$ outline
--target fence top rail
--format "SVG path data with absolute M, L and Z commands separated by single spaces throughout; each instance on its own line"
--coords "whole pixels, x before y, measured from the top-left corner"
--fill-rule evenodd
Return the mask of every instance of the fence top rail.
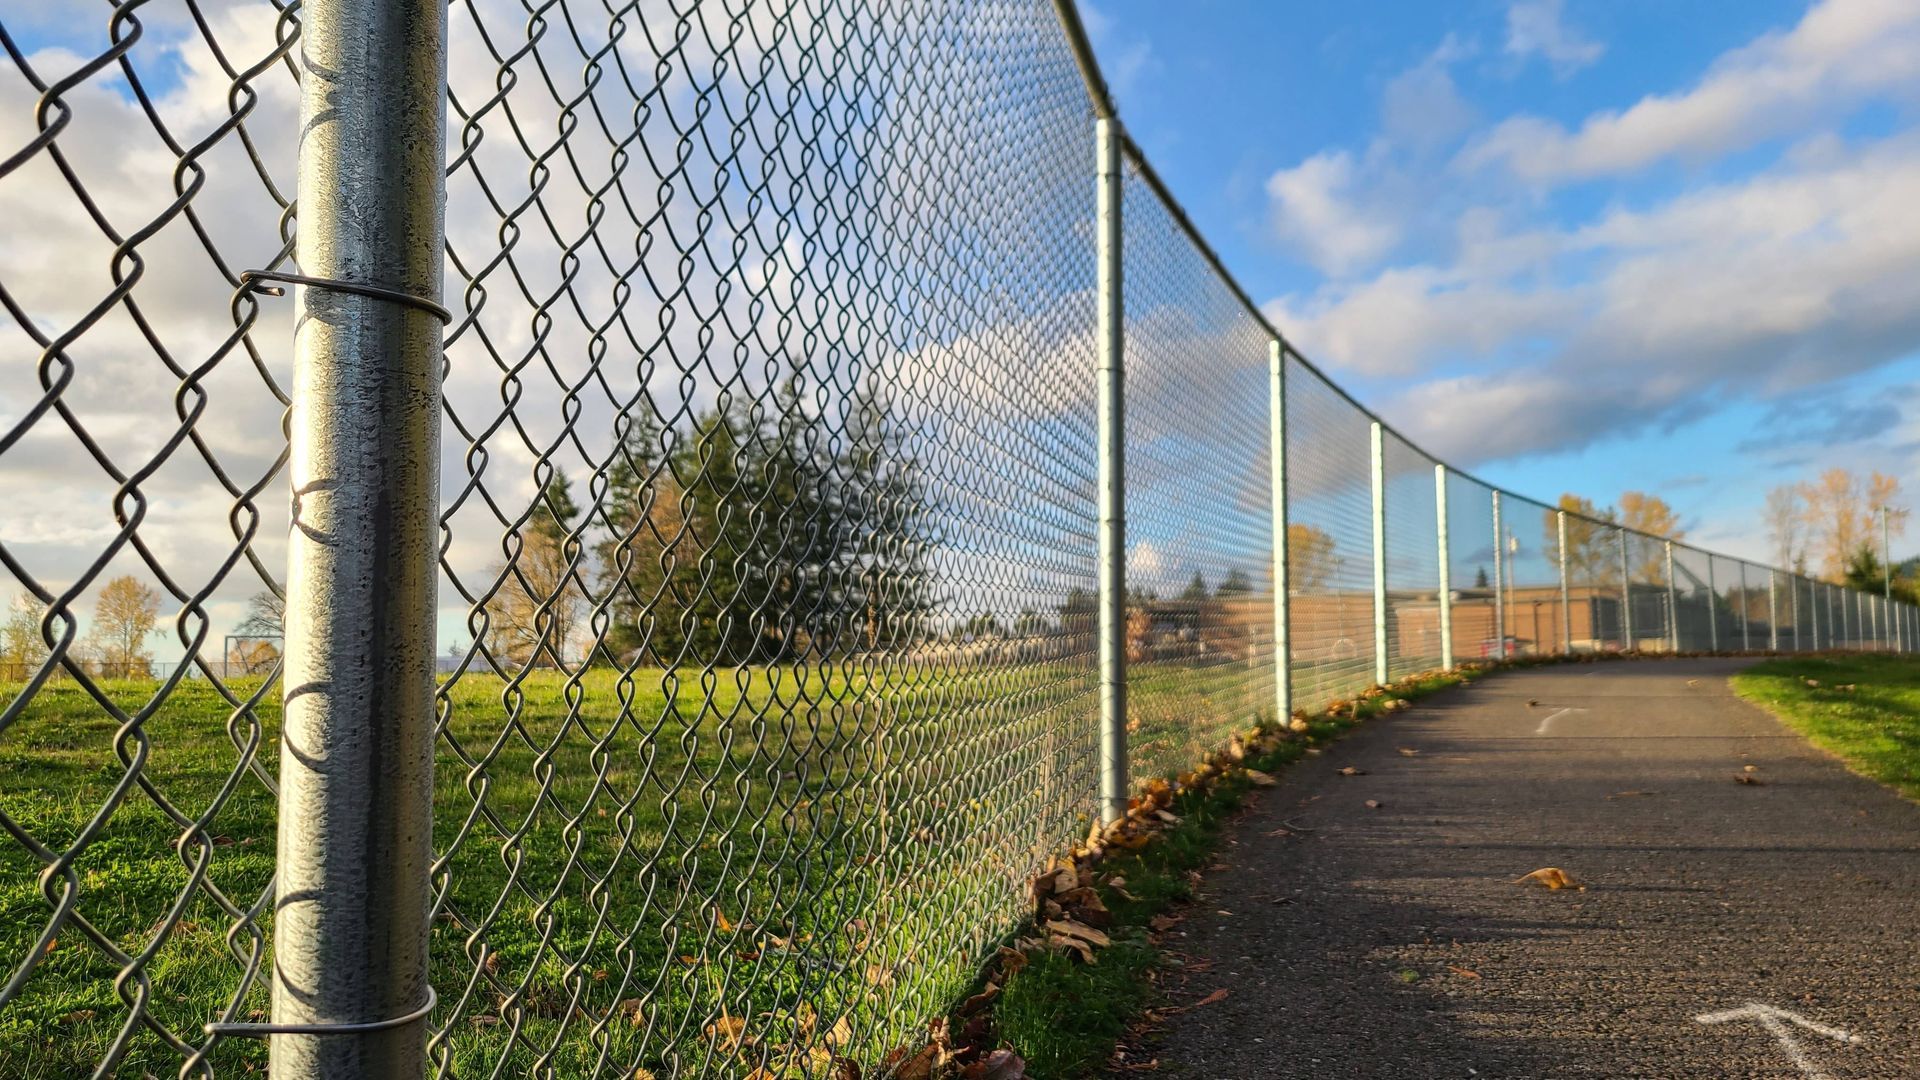
M 1415 451 L 1463 479 L 1550 512 L 1557 511 L 1592 525 L 1619 530 L 1647 540 L 1671 541 L 1675 547 L 1711 557 L 1739 558 L 1636 529 L 1619 522 L 1569 510 L 1508 490 L 1438 458 L 1365 405 L 1292 344 L 1254 300 L 1211 245 L 1136 142 L 1121 125 L 1121 147 L 1124 158 L 1163 205 L 1171 219 L 1254 322 L 1281 347 L 1284 356 L 1291 359 L 1354 408 Z M 1096 118 L 1119 121 L 1119 111 L 1102 72 L 1075 0 L 1053 0 L 1053 5 L 1081 75 Z M 1741 558 L 1737 561 L 1813 583 L 1815 578 Z M 1855 589 L 1850 583 L 1839 583 L 1844 588 Z

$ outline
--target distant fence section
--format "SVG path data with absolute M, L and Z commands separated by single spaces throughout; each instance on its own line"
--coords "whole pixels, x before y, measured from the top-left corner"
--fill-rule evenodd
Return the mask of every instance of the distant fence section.
M 1027 909 L 1026 881 L 1152 778 L 1181 772 L 1243 730 L 1422 671 L 1496 657 L 1680 651 L 1911 650 L 1920 626 L 1910 606 L 1575 515 L 1494 488 L 1429 456 L 1301 357 L 1223 269 L 1115 116 L 1072 7 L 1047 0 L 637 5 L 419 0 L 109 3 L 84 31 L 47 18 L 0 29 L 0 327 L 17 362 L 0 392 L 0 577 L 13 595 L 0 670 L 0 1075 L 329 1077 L 843 1077 L 845 1060 L 886 1076 Z

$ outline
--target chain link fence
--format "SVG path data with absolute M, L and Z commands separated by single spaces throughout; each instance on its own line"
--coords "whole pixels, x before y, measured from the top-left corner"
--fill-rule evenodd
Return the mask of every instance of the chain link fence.
M 1136 148 L 1120 134 L 1117 245 L 1100 241 L 1095 121 L 1113 117 L 1069 5 L 854 1 L 796 5 L 458 1 L 446 7 L 443 271 L 436 291 L 318 270 L 306 253 L 358 240 L 376 247 L 421 239 L 406 226 L 362 228 L 309 199 L 307 232 L 295 228 L 302 137 L 353 104 L 341 40 L 310 40 L 361 0 L 129 0 L 81 23 L 10 4 L 0 25 L 0 332 L 16 360 L 0 390 L 0 552 L 10 596 L 0 659 L 0 1074 L 235 1077 L 362 1040 L 410 1041 L 439 1077 L 833 1076 L 856 1059 L 886 1075 L 1026 909 L 1024 883 L 1111 810 L 1096 797 L 1129 771 L 1134 784 L 1186 769 L 1239 731 L 1386 681 L 1478 658 L 1633 651 L 1912 649 L 1915 611 L 1885 599 L 1621 528 L 1502 492 L 1434 460 L 1353 400 L 1293 350 L 1223 270 Z M 313 641 L 348 616 L 290 602 L 289 568 L 328 548 L 323 506 L 364 475 L 308 482 L 327 446 L 301 397 L 325 393 L 327 335 L 445 315 L 437 385 L 409 389 L 438 457 L 413 466 L 416 500 L 376 504 L 437 538 L 437 596 L 397 620 L 419 629 L 316 680 Z M 335 1015 L 304 1001 L 298 964 L 318 959 L 349 983 L 385 947 L 332 936 L 308 912 L 361 886 L 288 887 L 347 825 L 279 810 L 289 768 L 336 783 L 324 766 L 345 745 L 282 743 L 334 682 L 397 677 L 423 688 L 421 709 L 369 713 L 373 744 L 401 729 L 432 735 L 432 791 L 387 791 L 402 769 L 332 794 L 370 804 L 431 798 L 420 972 Z M 406 571 L 375 527 L 366 565 Z M 401 581 L 371 587 L 395 605 L 434 591 Z M 1105 587 L 1097 553 L 1117 550 L 1123 588 Z M 1103 519 L 1100 491 L 1113 482 L 1125 515 Z

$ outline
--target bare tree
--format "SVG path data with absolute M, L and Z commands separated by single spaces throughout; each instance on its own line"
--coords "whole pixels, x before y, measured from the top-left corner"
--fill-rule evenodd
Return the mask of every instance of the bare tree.
M 1874 471 L 1864 478 L 1844 468 L 1831 468 L 1822 473 L 1814 482 L 1797 485 L 1797 494 L 1806 546 L 1801 561 L 1813 561 L 1824 579 L 1837 582 L 1846 580 L 1847 566 L 1864 544 L 1878 552 L 1881 538 L 1880 509 L 1888 507 L 1888 529 L 1895 535 L 1903 535 L 1908 511 L 1894 507 L 1899 498 L 1899 484 L 1896 478 Z M 1770 495 L 1769 516 L 1774 509 Z
M 270 590 L 263 590 L 250 597 L 247 616 L 234 627 L 234 634 L 239 635 L 263 637 L 284 636 L 285 616 L 285 603 L 282 597 Z
M 1771 489 L 1767 496 L 1764 514 L 1776 567 L 1793 569 L 1804 562 L 1803 527 L 1805 516 L 1800 485 L 1786 484 Z
M 152 632 L 158 618 L 160 597 L 157 591 L 132 577 L 123 575 L 110 580 L 102 587 L 96 602 L 93 627 L 90 636 L 106 675 L 122 677 L 151 677 L 151 657 L 145 647 L 146 639 Z

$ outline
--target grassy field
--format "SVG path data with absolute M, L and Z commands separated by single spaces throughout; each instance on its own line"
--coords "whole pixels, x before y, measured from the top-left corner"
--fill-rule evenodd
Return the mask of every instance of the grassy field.
M 1893 787 L 1908 797 L 1920 800 L 1920 658 L 1875 654 L 1846 654 L 1771 660 L 1746 669 L 1731 680 L 1737 694 L 1768 709 L 1816 745 L 1842 758 L 1852 770 Z
M 1039 663 L 968 672 L 914 666 L 828 674 L 797 668 L 726 669 L 703 678 L 659 671 L 460 679 L 444 692 L 435 817 L 441 895 L 433 936 L 436 1051 L 461 1075 L 626 1076 L 636 1062 L 662 1076 L 800 1075 L 827 1050 L 874 1062 L 965 990 L 978 959 L 1017 916 L 1027 875 L 1085 827 L 1094 789 L 1096 683 L 1086 665 Z M 0 813 L 53 855 L 92 836 L 69 868 L 74 910 L 145 976 L 114 985 L 122 968 L 73 924 L 40 941 L 68 886 L 19 840 L 0 842 L 0 954 L 11 971 L 43 949 L 17 1000 L 0 1011 L 0 1077 L 53 1077 L 88 1071 L 124 1039 L 123 1075 L 173 1076 L 207 1041 L 199 1026 L 231 1003 L 235 1020 L 265 1018 L 264 979 L 241 991 L 249 963 L 268 971 L 271 912 L 244 921 L 273 874 L 275 814 L 268 781 L 278 762 L 278 689 L 240 682 L 228 689 L 261 701 L 247 709 L 203 681 L 186 681 L 155 705 L 153 681 L 104 683 L 113 707 L 142 721 L 126 726 L 75 683 L 50 683 L 0 737 Z M 1271 677 L 1238 662 L 1205 667 L 1142 665 L 1130 681 L 1138 761 L 1176 769 L 1271 702 Z M 207 1058 L 222 1076 L 265 1064 L 264 1042 L 219 1040 Z

